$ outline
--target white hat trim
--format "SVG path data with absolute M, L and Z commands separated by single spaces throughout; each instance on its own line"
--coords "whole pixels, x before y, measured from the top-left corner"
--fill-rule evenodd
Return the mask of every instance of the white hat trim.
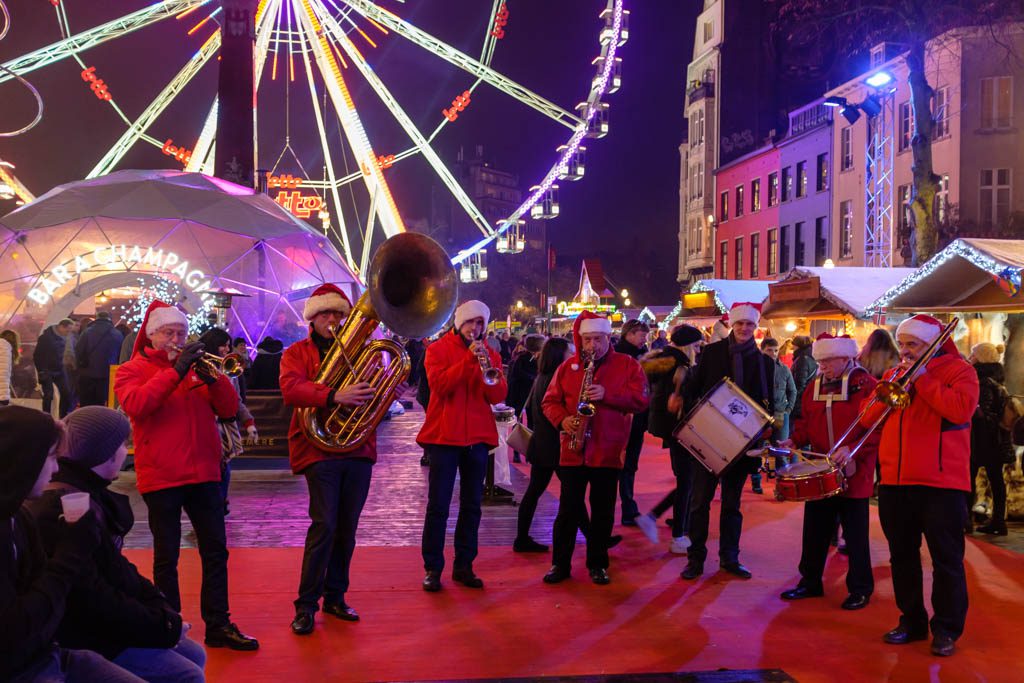
M 814 341 L 812 348 L 812 357 L 816 360 L 841 357 L 846 358 L 852 358 L 857 357 L 859 350 L 856 340 L 849 338 L 833 338 L 831 339 L 822 339 Z
M 598 333 L 611 334 L 612 330 L 611 321 L 607 318 L 601 316 L 596 318 L 588 318 L 581 321 L 579 329 L 579 334 L 594 333 Z
M 320 295 L 312 296 L 306 300 L 303 309 L 303 316 L 305 320 L 310 321 L 318 314 L 325 311 L 338 311 L 347 316 L 350 311 L 350 304 L 344 297 L 334 292 L 328 292 Z
M 936 339 L 941 331 L 941 327 L 912 317 L 905 320 L 898 325 L 897 330 L 897 335 L 904 334 L 914 337 L 926 343 L 930 343 Z
M 147 336 L 151 335 L 161 328 L 167 325 L 177 324 L 184 325 L 187 329 L 188 323 L 187 317 L 180 311 L 173 306 L 154 308 L 149 314 L 145 331 Z
M 747 305 L 735 305 L 729 312 L 729 319 L 731 324 L 743 320 L 752 322 L 757 325 L 760 319 L 760 313 L 755 307 Z
M 455 315 L 455 327 L 458 328 L 468 321 L 477 318 L 483 318 L 485 328 L 489 321 L 490 313 L 489 308 L 482 301 L 476 300 L 467 300 L 456 308 Z

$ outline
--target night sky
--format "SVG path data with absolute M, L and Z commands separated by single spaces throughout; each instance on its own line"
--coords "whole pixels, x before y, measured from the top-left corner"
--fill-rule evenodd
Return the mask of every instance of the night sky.
M 683 131 L 685 68 L 692 52 L 693 24 L 702 4 L 697 0 L 629 0 L 631 40 L 618 52 L 623 59 L 623 88 L 606 99 L 610 104 L 610 135 L 587 143 L 586 178 L 578 183 L 561 183 L 561 216 L 548 225 L 561 265 L 577 268 L 580 256 L 599 256 L 617 285 L 631 288 L 638 304 L 670 304 L 676 300 L 679 145 Z M 43 123 L 25 135 L 0 140 L 0 158 L 15 163 L 18 177 L 37 195 L 56 184 L 84 177 L 125 128 L 123 122 L 90 92 L 73 60 L 66 60 L 27 75 L 42 92 L 47 107 Z M 594 68 L 602 0 L 511 0 L 507 36 L 499 42 L 492 66 L 569 111 L 585 97 Z M 540 179 L 555 159 L 555 148 L 570 136 L 569 130 L 482 84 L 475 92 L 470 107 L 441 133 L 433 146 L 450 166 L 461 146 L 469 152 L 480 143 L 494 166 L 519 174 L 523 191 Z M 187 32 L 213 5 L 179 21 L 168 20 L 83 53 L 87 66 L 94 66 L 128 117 L 134 119 L 212 32 L 211 21 L 188 37 Z M 440 110 L 472 82 L 470 76 L 395 36 L 384 36 L 360 22 L 379 46 L 373 50 L 358 37 L 352 38 L 419 128 L 430 132 L 441 119 Z M 295 56 L 296 79 L 286 87 L 284 59 L 279 59 L 277 81 L 264 80 L 259 95 L 260 166 L 269 167 L 284 149 L 285 103 L 290 103 L 291 147 L 314 178 L 322 174 L 322 159 L 301 59 Z M 381 0 L 381 4 L 424 30 L 474 56 L 478 56 L 491 3 L 480 0 Z M 210 62 L 149 130 L 154 137 L 193 144 L 216 88 L 216 65 Z M 11 4 L 13 27 L 0 46 L 2 62 L 60 39 L 53 10 L 46 0 L 23 0 Z M 344 72 L 376 153 L 392 153 L 408 147 L 408 140 L 352 67 Z M 415 158 L 389 169 L 387 179 L 406 220 L 429 216 L 429 188 L 435 177 L 423 160 Z M 148 5 L 144 1 L 64 0 L 72 30 L 77 32 Z M 9 81 L 1 85 L 0 129 L 18 128 L 33 115 L 32 98 L 19 86 Z M 118 168 L 172 168 L 176 165 L 152 146 L 139 143 Z M 327 125 L 337 166 L 341 167 L 337 124 Z M 286 153 L 279 172 L 299 172 Z

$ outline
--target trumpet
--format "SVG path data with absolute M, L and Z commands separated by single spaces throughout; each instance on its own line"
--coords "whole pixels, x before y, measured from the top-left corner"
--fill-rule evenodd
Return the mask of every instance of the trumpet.
M 218 374 L 223 374 L 229 377 L 236 377 L 241 375 L 245 369 L 241 358 L 238 354 L 232 353 L 222 356 L 204 352 L 195 363 L 196 371 L 214 378 Z M 170 348 L 180 354 L 184 348 L 171 344 Z
M 476 354 L 482 371 L 484 384 L 488 386 L 495 386 L 500 382 L 502 375 L 501 369 L 492 366 L 489 355 L 485 349 L 483 353 Z M 482 336 L 476 340 L 482 342 L 483 340 Z

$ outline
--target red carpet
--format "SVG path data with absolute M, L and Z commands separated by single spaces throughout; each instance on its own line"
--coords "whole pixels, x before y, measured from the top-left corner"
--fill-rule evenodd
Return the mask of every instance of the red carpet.
M 482 592 L 453 585 L 446 572 L 443 592 L 429 595 L 419 588 L 422 565 L 418 547 L 357 547 L 348 602 L 364 617 L 357 625 L 318 615 L 318 627 L 312 636 L 299 638 L 289 632 L 302 549 L 233 549 L 231 557 L 231 601 L 234 618 L 243 630 L 261 639 L 262 650 L 253 654 L 211 650 L 207 672 L 210 681 L 415 680 L 540 676 L 562 674 L 693 671 L 718 669 L 782 669 L 799 681 L 1024 681 L 1020 641 L 1024 628 L 1024 563 L 1019 555 L 970 539 L 967 551 L 970 607 L 966 632 L 954 657 L 941 660 L 930 655 L 927 641 L 895 648 L 881 643 L 880 636 L 897 622 L 884 538 L 873 518 L 872 549 L 877 587 L 871 606 L 857 613 L 843 612 L 845 557 L 831 556 L 826 575 L 826 597 L 787 604 L 777 594 L 796 583 L 802 507 L 747 493 L 741 558 L 755 574 L 745 583 L 717 572 L 717 529 L 713 528 L 706 576 L 694 583 L 678 579 L 685 559 L 667 554 L 667 540 L 655 548 L 633 529 L 612 553 L 612 585 L 596 587 L 587 580 L 581 551 L 578 547 L 573 580 L 553 587 L 539 581 L 551 562 L 549 556 L 523 556 L 499 547 L 483 548 L 474 568 L 487 584 Z M 652 447 L 642 460 L 638 491 L 642 510 L 648 508 L 671 485 L 667 459 Z M 198 612 L 199 562 L 195 550 L 182 550 L 181 579 L 185 612 L 200 640 L 203 629 Z M 149 550 L 128 552 L 146 573 L 152 564 Z

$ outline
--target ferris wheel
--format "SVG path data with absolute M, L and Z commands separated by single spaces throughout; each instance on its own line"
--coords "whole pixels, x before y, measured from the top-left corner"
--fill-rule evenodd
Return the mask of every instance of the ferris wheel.
M 389 187 L 388 175 L 412 158 L 426 163 L 438 184 L 480 234 L 458 248 L 452 259 L 467 282 L 487 279 L 482 256 L 489 245 L 501 253 L 523 250 L 522 226 L 526 218 L 549 219 L 558 216 L 558 182 L 583 179 L 585 140 L 603 137 L 608 131 L 608 95 L 619 89 L 622 59 L 617 53 L 628 38 L 628 13 L 621 0 L 590 0 L 579 4 L 596 29 L 591 73 L 573 92 L 549 99 L 494 68 L 494 58 L 520 10 L 514 0 L 492 0 L 487 19 L 473 29 L 481 48 L 475 56 L 438 37 L 401 16 L 416 3 L 393 0 L 258 0 L 255 16 L 255 82 L 258 120 L 265 106 L 279 106 L 280 97 L 262 97 L 265 92 L 284 83 L 287 97 L 302 97 L 310 117 L 297 126 L 291 121 L 277 140 L 257 139 L 258 168 L 267 170 L 268 181 L 280 204 L 324 230 L 356 273 L 365 272 L 373 243 L 405 230 L 404 210 Z M 79 64 L 82 81 L 119 121 L 122 133 L 101 153 L 86 177 L 96 178 L 122 167 L 127 154 L 147 145 L 154 164 L 172 157 L 186 170 L 213 174 L 218 101 L 192 101 L 206 113 L 203 125 L 184 138 L 180 129 L 171 137 L 164 114 L 178 98 L 190 97 L 188 86 L 206 67 L 214 69 L 222 42 L 225 8 L 217 0 L 162 0 L 110 21 L 76 32 L 80 18 L 70 16 L 65 0 L 50 0 L 63 39 L 4 63 L 0 83 L 68 59 Z M 558 129 L 558 145 L 539 155 L 551 157 L 550 169 L 527 183 L 533 186 L 505 216 L 486 215 L 437 149 L 449 129 L 465 117 L 484 88 L 529 108 L 530 115 Z M 90 61 L 91 49 L 162 22 L 176 24 L 182 39 L 194 40 L 198 47 L 166 85 L 154 84 L 140 115 L 129 116 L 115 86 Z M 402 107 L 403 93 L 385 81 L 378 61 L 388 58 L 384 51 L 373 51 L 386 41 L 401 41 L 468 78 L 445 106 L 415 117 Z M 369 132 L 363 101 L 352 95 L 357 86 L 379 111 L 386 111 L 395 134 L 382 139 Z

